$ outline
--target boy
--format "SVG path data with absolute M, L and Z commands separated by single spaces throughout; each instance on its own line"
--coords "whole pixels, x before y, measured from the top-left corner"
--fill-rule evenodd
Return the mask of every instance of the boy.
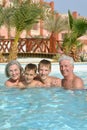
M 51 71 L 51 62 L 45 59 L 44 59 L 40 61 L 38 65 L 38 69 L 39 75 L 38 73 L 37 79 L 41 81 L 44 85 L 44 86 L 48 87 L 52 87 L 56 86 L 60 87 L 61 85 L 61 79 L 57 78 L 58 77 L 49 76 L 49 74 Z
M 44 85 L 39 81 L 33 79 L 36 77 L 37 73 L 37 66 L 34 64 L 30 63 L 26 65 L 25 68 L 24 75 L 25 81 L 23 83 L 19 84 L 19 86 L 32 87 L 36 87 L 40 86 L 40 87 Z

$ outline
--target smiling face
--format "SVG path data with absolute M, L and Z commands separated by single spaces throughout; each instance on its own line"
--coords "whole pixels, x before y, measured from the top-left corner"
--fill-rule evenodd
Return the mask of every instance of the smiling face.
M 11 79 L 15 81 L 19 79 L 20 79 L 20 71 L 19 67 L 15 64 L 13 66 L 12 64 L 9 68 L 9 75 Z
M 30 70 L 26 69 L 24 74 L 25 78 L 25 82 L 28 84 L 30 84 L 33 80 L 36 75 L 35 70 L 31 69 L 33 70 Z
M 39 69 L 39 74 L 41 79 L 43 80 L 47 79 L 48 76 L 51 70 L 49 65 L 40 64 Z
M 70 61 L 68 60 L 62 60 L 60 63 L 60 70 L 62 74 L 64 77 L 69 76 L 73 73 L 74 66 L 70 64 Z

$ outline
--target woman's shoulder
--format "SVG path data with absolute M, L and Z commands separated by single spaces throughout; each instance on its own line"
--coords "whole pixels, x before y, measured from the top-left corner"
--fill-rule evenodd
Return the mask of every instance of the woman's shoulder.
M 4 85 L 8 87 L 12 86 L 12 84 L 11 79 L 7 79 L 9 80 L 6 80 L 4 84 L 6 84 Z

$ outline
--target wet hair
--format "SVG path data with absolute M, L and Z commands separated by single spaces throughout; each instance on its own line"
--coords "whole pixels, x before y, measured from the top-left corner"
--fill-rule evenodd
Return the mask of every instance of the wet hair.
M 64 55 L 60 57 L 58 61 L 59 61 L 59 65 L 61 61 L 66 60 L 70 61 L 70 64 L 74 66 L 74 61 L 72 57 L 65 55 Z
M 16 60 L 12 60 L 6 65 L 5 69 L 5 73 L 7 77 L 10 77 L 9 70 L 10 66 L 15 65 L 17 65 L 19 69 L 21 74 L 22 74 L 23 70 L 23 69 L 20 63 Z
M 48 60 L 44 59 L 40 61 L 38 65 L 38 71 L 39 69 L 41 64 L 46 66 L 50 66 L 49 67 L 51 71 L 51 62 Z
M 32 63 L 30 63 L 25 66 L 25 71 L 28 70 L 34 70 L 36 74 L 37 70 L 37 65 Z

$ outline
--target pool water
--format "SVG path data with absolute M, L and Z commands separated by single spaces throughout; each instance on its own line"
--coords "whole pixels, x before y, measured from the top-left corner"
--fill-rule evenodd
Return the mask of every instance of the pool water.
M 1 72 L 0 73 L 1 74 L 0 79 L 0 130 L 87 130 L 87 90 L 79 90 L 73 91 L 69 90 L 65 90 L 62 88 L 58 88 L 54 87 L 50 88 L 32 88 L 21 90 L 14 88 L 7 88 L 4 86 L 4 82 L 6 79 L 4 72 L 4 69 L 5 65 L 1 63 L 0 68 Z M 75 73 L 80 76 L 81 76 L 84 81 L 85 87 L 86 89 L 87 85 L 87 64 L 76 64 L 75 67 Z M 63 78 L 62 77 L 59 71 L 59 67 L 58 64 L 53 64 L 52 67 L 52 71 L 51 75 L 57 76 L 61 78 Z

